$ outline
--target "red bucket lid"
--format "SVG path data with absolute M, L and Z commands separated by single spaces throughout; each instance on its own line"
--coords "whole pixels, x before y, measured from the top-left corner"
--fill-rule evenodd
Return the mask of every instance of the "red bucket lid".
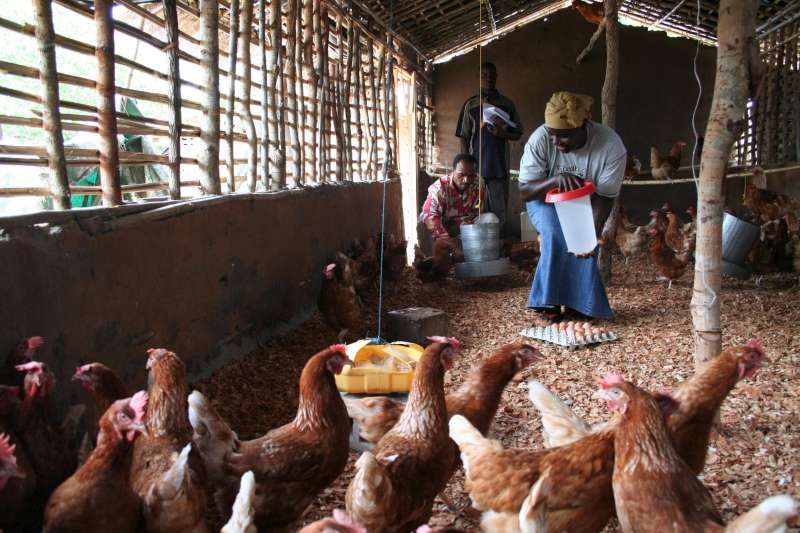
M 587 181 L 583 187 L 562 193 L 560 193 L 557 187 L 548 192 L 544 200 L 549 203 L 555 203 L 563 201 L 573 200 L 585 196 L 592 194 L 596 191 L 596 187 L 591 181 Z

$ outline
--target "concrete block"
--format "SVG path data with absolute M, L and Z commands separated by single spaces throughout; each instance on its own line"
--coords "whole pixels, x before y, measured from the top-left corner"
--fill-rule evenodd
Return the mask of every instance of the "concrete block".
M 427 336 L 445 336 L 448 332 L 448 326 L 447 315 L 441 310 L 431 308 L 413 307 L 399 310 L 390 311 L 387 316 L 388 334 L 388 341 L 410 341 L 424 346 L 428 345 Z

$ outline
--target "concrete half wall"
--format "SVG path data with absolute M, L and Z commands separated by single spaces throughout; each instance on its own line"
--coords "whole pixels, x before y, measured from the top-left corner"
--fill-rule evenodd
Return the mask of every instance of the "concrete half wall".
M 587 22 L 573 8 L 558 12 L 544 20 L 535 21 L 483 48 L 482 60 L 494 62 L 498 69 L 498 90 L 514 101 L 523 122 L 524 134 L 520 141 L 511 144 L 511 167 L 518 170 L 523 144 L 535 128 L 543 123 L 545 104 L 553 92 L 563 90 L 588 94 L 594 96 L 593 117 L 599 122 L 601 118 L 600 97 L 605 74 L 605 45 L 603 37 L 599 39 L 590 55 L 579 65 L 574 60 L 585 47 L 596 26 Z M 649 168 L 650 145 L 655 145 L 665 152 L 676 139 L 692 140 L 691 117 L 697 94 L 692 65 L 697 43 L 688 39 L 667 37 L 663 32 L 625 26 L 620 26 L 620 70 L 617 118 L 617 129 L 629 151 L 639 157 L 645 169 Z M 436 113 L 436 132 L 440 161 L 448 166 L 459 149 L 459 139 L 454 136 L 457 118 L 466 99 L 478 92 L 480 58 L 476 50 L 435 67 L 434 102 Z M 703 97 L 697 115 L 698 126 L 702 133 L 708 115 L 714 82 L 716 48 L 701 46 L 697 67 L 703 84 Z M 691 151 L 684 151 L 683 164 L 688 164 Z
M 306 318 L 315 308 L 324 264 L 336 250 L 345 250 L 353 239 L 380 233 L 381 183 L 328 186 L 273 194 L 239 195 L 161 208 L 169 216 L 156 219 L 154 210 L 109 221 L 108 216 L 75 220 L 59 226 L 19 227 L 0 233 L 0 292 L 4 297 L 0 315 L 0 347 L 6 354 L 22 336 L 41 335 L 48 339 L 42 358 L 52 366 L 59 380 L 68 379 L 78 362 L 101 361 L 114 366 L 127 384 L 144 385 L 145 350 L 150 347 L 168 347 L 182 356 L 192 377 L 204 376 L 230 356 L 253 349 L 256 339 L 289 327 Z M 402 235 L 401 192 L 399 180 L 388 185 L 386 230 Z

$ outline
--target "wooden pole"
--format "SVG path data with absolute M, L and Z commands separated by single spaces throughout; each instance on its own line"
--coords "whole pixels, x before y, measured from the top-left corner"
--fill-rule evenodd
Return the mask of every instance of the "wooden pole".
M 284 98 L 283 93 L 283 59 L 281 51 L 283 38 L 282 29 L 282 15 L 281 0 L 270 0 L 269 27 L 269 34 L 271 45 L 269 60 L 270 84 L 267 103 L 268 112 L 270 117 L 269 134 L 275 155 L 274 174 L 270 176 L 270 189 L 274 191 L 286 188 L 286 163 Z
M 97 97 L 101 186 L 103 190 L 102 198 L 105 205 L 110 206 L 116 206 L 122 204 L 122 198 L 120 186 L 118 145 L 117 140 L 117 127 L 114 96 L 115 79 L 114 66 L 114 24 L 111 12 L 113 0 L 95 0 L 96 54 L 98 74 L 97 85 Z
M 255 192 L 257 184 L 258 168 L 258 141 L 253 117 L 251 109 L 252 74 L 251 65 L 251 43 L 253 16 L 253 0 L 243 0 L 241 12 L 241 22 L 239 43 L 240 47 L 239 56 L 244 69 L 242 78 L 243 92 L 241 105 L 249 148 L 247 171 L 248 178 L 247 182 L 250 192 Z
M 392 133 L 393 125 L 390 121 L 391 114 L 393 86 L 393 67 L 394 63 L 391 51 L 391 37 L 387 36 L 386 52 L 387 56 L 385 62 L 386 70 L 384 74 L 384 95 L 383 122 L 384 144 L 383 179 L 388 179 L 390 169 L 392 168 Z
M 589 42 L 586 47 L 579 55 L 576 59 L 576 63 L 580 63 L 590 52 L 601 35 L 606 28 L 606 19 L 604 19 L 599 25 L 591 37 Z
M 722 220 L 724 201 L 722 187 L 732 146 L 743 129 L 745 112 L 752 72 L 751 67 L 758 60 L 751 55 L 757 53 L 754 45 L 758 0 L 721 0 L 719 8 L 717 62 L 715 86 L 700 165 L 697 216 L 698 223 L 693 296 L 691 302 L 691 311 L 694 329 L 696 367 L 717 356 L 721 352 L 722 339 L 720 318 L 722 230 Z
M 298 112 L 298 98 L 296 80 L 297 64 L 296 59 L 297 37 L 296 33 L 297 25 L 296 17 L 298 0 L 287 0 L 287 31 L 286 38 L 287 46 L 286 63 L 287 67 L 286 78 L 288 105 L 288 121 L 289 141 L 292 147 L 293 159 L 292 173 L 297 187 L 302 181 L 301 153 L 302 147 L 299 143 Z
M 239 0 L 231 0 L 230 5 L 229 60 L 228 73 L 229 71 L 227 98 L 228 104 L 226 116 L 226 128 L 227 162 L 228 171 L 227 178 L 228 188 L 230 193 L 235 192 L 235 172 L 234 155 L 233 122 L 236 92 L 237 57 L 238 51 L 239 27 L 239 13 L 240 11 Z
M 318 119 L 316 125 L 319 137 L 318 162 L 319 181 L 324 182 L 329 181 L 329 163 L 330 155 L 328 151 L 328 146 L 330 137 L 327 131 L 330 123 L 327 119 L 328 115 L 327 111 L 329 92 L 328 74 L 329 46 L 329 29 L 330 23 L 327 5 L 327 1 L 319 2 L 319 10 L 317 15 L 318 35 L 314 37 L 319 39 L 315 69 L 317 73 L 319 85 L 319 100 Z
M 353 166 L 352 174 L 354 179 L 357 174 L 360 181 L 364 181 L 362 162 L 363 130 L 361 111 L 361 89 L 363 77 L 362 72 L 361 49 L 361 35 L 357 26 L 356 28 L 353 47 L 350 51 L 354 58 L 353 73 L 355 78 L 353 85 L 353 109 L 354 113 L 353 120 L 355 124 L 355 144 L 352 150 Z
M 324 92 L 319 92 L 322 72 L 321 63 L 323 57 L 322 44 L 321 13 L 321 0 L 308 0 L 311 5 L 310 14 L 311 20 L 306 22 L 308 34 L 304 49 L 304 61 L 307 65 L 308 77 L 310 81 L 309 118 L 308 123 L 313 133 L 310 136 L 309 151 L 307 159 L 310 173 L 314 182 L 323 181 L 322 173 L 318 167 L 318 155 L 317 151 L 319 142 L 320 125 L 318 120 L 319 107 L 317 99 L 324 97 Z M 314 54 L 316 52 L 316 61 Z
M 220 194 L 219 161 L 220 117 L 219 64 L 219 48 L 218 33 L 219 29 L 218 6 L 218 0 L 199 0 L 201 39 L 202 43 L 201 54 L 201 64 L 204 75 L 204 108 L 205 120 L 201 128 L 201 136 L 202 148 L 198 155 L 198 159 L 201 167 L 201 188 L 205 194 L 213 195 Z M 227 106 L 232 107 L 230 100 Z
M 64 149 L 61 118 L 59 110 L 59 90 L 55 51 L 55 41 L 51 5 L 51 0 L 35 0 L 34 5 L 36 28 L 36 39 L 38 44 L 43 111 L 42 117 L 44 129 L 47 134 L 47 151 L 49 164 L 50 184 L 50 191 L 57 209 L 71 209 L 70 192 Z
M 181 139 L 180 135 L 182 127 L 181 118 L 181 87 L 179 67 L 179 30 L 176 0 L 163 0 L 166 36 L 170 47 L 167 53 L 169 73 L 168 103 L 169 121 L 169 165 L 168 170 L 170 199 L 180 199 L 181 194 L 180 185 L 180 145 Z
M 269 119 L 269 101 L 270 85 L 269 74 L 266 51 L 268 38 L 267 34 L 266 5 L 268 0 L 259 0 L 259 17 L 258 21 L 259 29 L 259 44 L 261 75 L 261 102 L 264 103 L 260 106 L 262 127 L 262 135 L 260 140 L 262 185 L 265 191 L 270 189 L 270 166 L 269 157 L 270 129 L 268 125 Z
M 604 9 L 605 17 L 603 21 L 606 34 L 606 70 L 604 83 L 601 96 L 601 111 L 603 124 L 613 129 L 616 128 L 618 86 L 619 70 L 619 35 L 617 5 L 617 0 L 604 0 Z M 604 244 L 599 248 L 598 267 L 603 283 L 607 286 L 611 283 L 612 273 L 612 252 L 618 219 L 620 215 L 620 196 L 617 196 L 613 203 L 612 209 L 602 229 L 601 236 Z
M 347 62 L 346 69 L 340 73 L 344 78 L 344 97 L 343 101 L 344 121 L 344 127 L 343 132 L 344 136 L 345 176 L 347 181 L 354 181 L 352 164 L 353 158 L 352 125 L 352 109 L 351 105 L 352 85 L 352 72 L 354 67 L 353 46 L 355 29 L 351 18 L 347 33 L 346 49 L 340 45 L 340 54 L 343 54 L 342 49 L 346 50 L 347 56 Z
M 372 181 L 377 181 L 377 139 L 378 135 L 377 126 L 377 114 L 379 106 L 378 89 L 378 84 L 376 77 L 375 53 L 376 49 L 375 42 L 371 41 L 369 47 L 369 81 L 371 97 L 371 108 L 369 116 L 370 134 L 370 144 L 368 152 L 368 173 Z M 378 50 L 378 53 L 382 55 L 382 51 Z

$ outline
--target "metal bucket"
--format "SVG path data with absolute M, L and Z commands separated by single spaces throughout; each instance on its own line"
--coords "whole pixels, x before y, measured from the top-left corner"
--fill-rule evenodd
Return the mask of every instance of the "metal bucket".
M 462 225 L 460 228 L 460 234 L 464 255 L 465 261 L 470 262 L 479 262 L 495 260 L 499 258 L 500 244 L 499 239 L 500 227 L 500 223 L 486 223 L 484 224 L 478 224 Z
M 726 212 L 723 217 L 722 242 L 722 256 L 724 260 L 735 265 L 744 266 L 746 259 L 752 248 L 755 242 L 760 236 L 760 227 L 756 225 L 738 218 Z

